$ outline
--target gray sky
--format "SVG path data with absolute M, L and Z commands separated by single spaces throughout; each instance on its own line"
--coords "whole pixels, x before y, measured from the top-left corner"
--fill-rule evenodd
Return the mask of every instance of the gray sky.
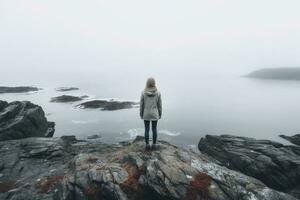
M 249 1 L 233 0 L 154 0 L 150 1 L 138 0 L 111 0 L 107 1 L 97 0 L 82 1 L 76 0 L 0 0 L 0 67 L 2 72 L 11 73 L 15 71 L 27 72 L 33 70 L 37 72 L 49 72 L 74 69 L 82 70 L 87 69 L 101 69 L 107 67 L 114 69 L 122 67 L 135 68 L 139 67 L 146 70 L 150 66 L 171 68 L 180 70 L 188 67 L 206 70 L 245 70 L 273 66 L 300 66 L 300 0 L 253 0 Z

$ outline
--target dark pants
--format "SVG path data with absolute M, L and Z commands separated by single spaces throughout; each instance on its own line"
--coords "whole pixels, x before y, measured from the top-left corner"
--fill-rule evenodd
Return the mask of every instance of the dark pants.
M 150 125 L 150 121 L 146 120 L 144 120 L 145 130 L 145 140 L 146 144 L 149 144 L 149 135 Z M 156 144 L 157 136 L 157 122 L 159 121 L 151 121 L 152 125 L 153 140 L 153 144 Z

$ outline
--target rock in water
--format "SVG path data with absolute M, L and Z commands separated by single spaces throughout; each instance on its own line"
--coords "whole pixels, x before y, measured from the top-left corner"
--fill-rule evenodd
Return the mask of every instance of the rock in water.
M 17 101 L 9 103 L 5 101 L 0 101 L 0 140 L 4 140 L 17 139 L 29 137 L 52 137 L 54 133 L 55 122 L 48 122 L 45 116 L 43 109 L 39 106 L 27 101 Z
M 299 145 L 300 145 L 300 134 L 297 134 L 293 136 L 280 135 L 280 137 L 285 139 L 289 141 L 294 144 Z
M 0 142 L 0 168 L 1 172 L 0 183 L 0 199 L 12 200 L 17 199 L 27 200 L 38 199 L 69 200 L 92 200 L 96 199 L 113 200 L 170 200 L 192 200 L 196 199 L 215 200 L 251 200 L 255 199 L 262 200 L 296 200 L 291 196 L 268 188 L 260 181 L 216 164 L 205 155 L 177 147 L 162 141 L 156 151 L 145 151 L 144 141 L 137 140 L 126 145 L 114 144 L 105 144 L 95 141 L 79 141 L 72 137 L 67 139 L 63 138 L 30 138 Z M 73 142 L 68 142 L 70 138 Z
M 36 87 L 21 86 L 17 87 L 7 87 L 3 86 L 1 87 L 0 88 L 0 93 L 22 93 L 34 91 L 38 91 L 40 89 Z
M 81 101 L 89 96 L 84 95 L 86 96 L 79 96 L 81 97 L 77 96 L 66 95 L 62 95 L 60 96 L 59 96 L 51 98 L 51 100 L 49 101 L 54 102 L 63 103 L 72 102 Z
M 78 105 L 76 106 L 84 109 L 89 108 L 95 109 L 97 108 L 101 108 L 101 110 L 105 110 L 109 111 L 116 110 L 132 108 L 136 105 L 138 105 L 138 103 L 129 101 L 119 101 L 109 100 L 111 101 L 103 100 L 93 100 L 91 101 L 85 102 Z
M 100 139 L 101 137 L 101 135 L 99 134 L 95 134 L 91 135 L 89 135 L 88 134 L 87 139 Z
M 79 88 L 75 87 L 58 87 L 60 88 L 56 88 L 55 90 L 61 92 L 71 91 L 75 90 L 79 90 Z
M 216 159 L 229 168 L 235 170 L 237 170 L 245 174 L 256 178 L 262 181 L 268 186 L 277 190 L 290 193 L 300 199 L 300 148 L 296 146 L 288 146 L 267 140 L 259 140 L 251 138 L 226 135 L 217 136 L 213 135 L 206 135 L 206 137 L 201 139 L 198 146 L 199 150 L 206 153 L 210 156 Z

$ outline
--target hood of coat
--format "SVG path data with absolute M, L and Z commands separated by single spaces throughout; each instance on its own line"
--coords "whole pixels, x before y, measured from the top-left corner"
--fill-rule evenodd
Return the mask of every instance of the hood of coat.
M 155 88 L 148 88 L 144 90 L 145 95 L 150 96 L 155 96 L 157 92 L 157 89 Z

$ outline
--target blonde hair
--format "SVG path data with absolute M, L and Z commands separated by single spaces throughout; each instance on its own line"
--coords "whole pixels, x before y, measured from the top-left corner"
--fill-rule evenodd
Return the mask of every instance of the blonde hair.
M 145 90 L 156 90 L 157 88 L 156 87 L 156 83 L 154 78 L 151 77 L 147 79 Z

